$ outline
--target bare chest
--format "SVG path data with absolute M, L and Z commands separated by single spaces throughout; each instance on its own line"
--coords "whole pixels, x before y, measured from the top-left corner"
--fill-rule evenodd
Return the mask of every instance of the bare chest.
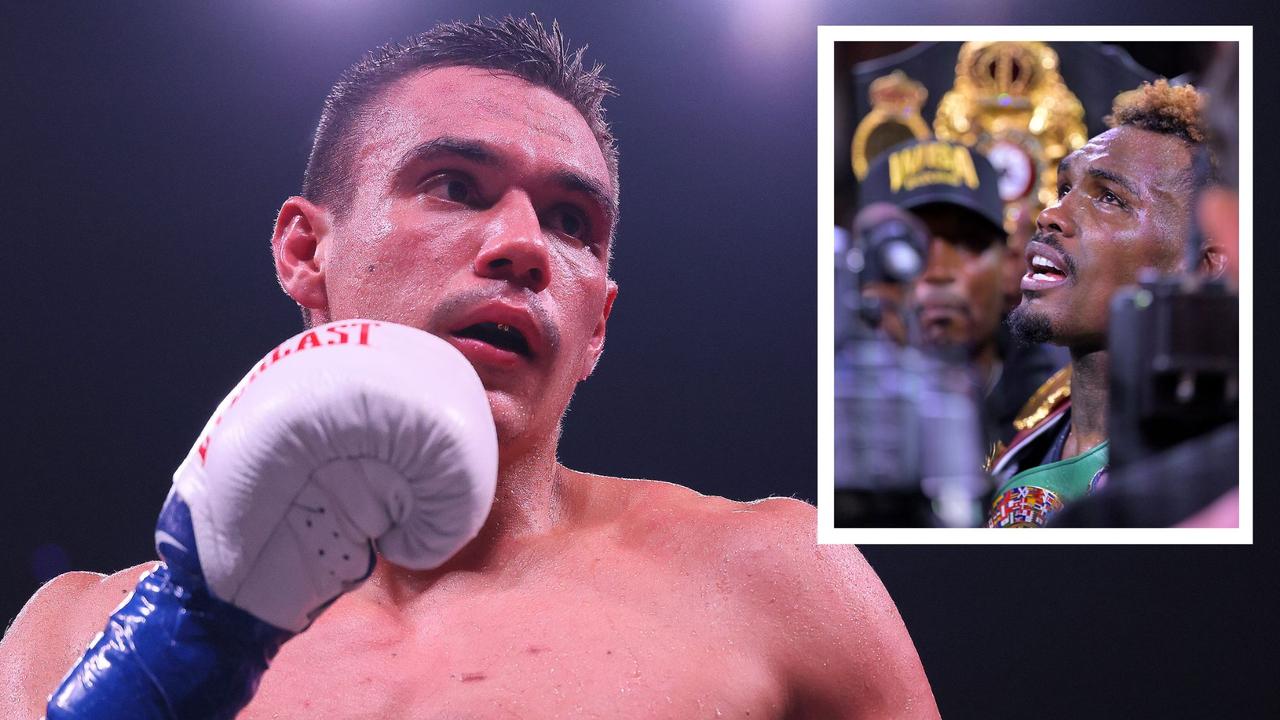
M 735 614 L 732 602 L 713 591 L 641 572 L 630 578 L 623 576 L 527 581 L 508 587 L 482 586 L 452 589 L 435 598 L 426 595 L 410 612 L 371 611 L 340 601 L 309 631 L 288 643 L 264 678 L 259 693 L 240 718 L 421 718 L 425 720 L 464 720 L 474 718 L 651 718 L 782 717 L 783 693 L 749 634 L 750 621 Z

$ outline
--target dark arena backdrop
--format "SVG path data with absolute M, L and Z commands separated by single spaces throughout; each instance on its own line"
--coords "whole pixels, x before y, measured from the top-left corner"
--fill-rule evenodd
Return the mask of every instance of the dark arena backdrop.
M 1254 24 L 1257 51 L 1256 146 L 1270 147 L 1277 27 L 1262 3 L 1078 2 L 1051 7 L 1009 0 L 984 3 L 766 1 L 608 4 L 421 1 L 235 0 L 228 2 L 6 3 L 0 13 L 0 241 L 4 270 L 4 472 L 0 479 L 0 621 L 6 626 L 43 581 L 70 568 L 108 572 L 153 558 L 152 527 L 174 469 L 221 398 L 260 355 L 299 329 L 299 313 L 276 284 L 267 244 L 280 201 L 297 191 L 323 96 L 340 71 L 369 49 L 446 20 L 528 13 L 560 20 L 571 41 L 588 43 L 621 92 L 607 105 L 621 148 L 622 210 L 614 268 L 621 289 L 599 371 L 578 392 L 565 423 L 562 458 L 571 468 L 665 480 L 741 500 L 770 495 L 816 498 L 816 168 L 816 98 L 817 24 Z M 1258 472 L 1254 547 L 864 547 L 906 620 L 945 717 L 1280 717 L 1276 641 L 1275 481 Z M 1270 348 L 1266 318 L 1276 316 L 1275 291 L 1262 282 L 1257 300 L 1259 356 Z M 1275 384 L 1259 362 L 1257 407 L 1273 407 Z M 1256 186 L 1274 187 L 1274 159 L 1258 157 Z M 1274 243 L 1259 243 L 1257 268 L 1273 267 Z M 1261 448 L 1276 433 L 1262 416 L 1255 435 Z

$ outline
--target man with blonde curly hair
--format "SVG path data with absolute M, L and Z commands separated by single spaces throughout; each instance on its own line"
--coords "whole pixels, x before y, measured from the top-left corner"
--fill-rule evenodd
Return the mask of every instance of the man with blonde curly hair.
M 1054 377 L 1031 398 L 1016 424 L 1020 432 L 1003 453 L 993 458 L 990 468 L 1000 485 L 987 524 L 992 527 L 1043 526 L 1053 512 L 1104 484 L 1107 476 L 1108 306 L 1112 295 L 1121 287 L 1134 284 L 1143 267 L 1166 273 L 1187 270 L 1186 239 L 1193 231 L 1195 193 L 1209 178 L 1195 171 L 1195 158 L 1206 140 L 1202 96 L 1191 86 L 1174 87 L 1163 80 L 1117 96 L 1108 124 L 1112 127 L 1066 157 L 1059 166 L 1058 201 L 1044 210 L 1026 250 L 1027 271 L 1021 281 L 1022 301 L 1009 318 L 1013 330 L 1023 341 L 1061 344 L 1070 350 L 1072 365 Z M 1220 246 L 1206 241 L 1198 258 L 1199 269 L 1221 274 L 1225 260 Z

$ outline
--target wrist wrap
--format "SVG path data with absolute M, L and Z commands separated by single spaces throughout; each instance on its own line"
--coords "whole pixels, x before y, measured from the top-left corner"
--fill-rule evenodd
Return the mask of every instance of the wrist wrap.
M 142 720 L 174 720 L 231 719 L 251 700 L 262 674 L 283 643 L 295 634 L 271 625 L 209 594 L 197 559 L 189 509 L 177 498 L 163 510 L 157 528 L 157 546 L 164 561 L 153 571 L 143 576 L 128 599 L 110 617 L 105 627 L 51 697 L 47 707 L 47 720 L 78 720 L 127 717 Z

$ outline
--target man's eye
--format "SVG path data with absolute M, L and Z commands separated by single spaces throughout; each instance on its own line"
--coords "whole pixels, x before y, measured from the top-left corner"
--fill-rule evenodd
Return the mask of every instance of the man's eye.
M 575 208 L 561 206 L 551 212 L 551 225 L 557 231 L 567 236 L 585 242 L 588 235 L 588 222 L 584 215 Z
M 472 196 L 471 190 L 465 182 L 455 179 L 447 182 L 445 186 L 448 198 L 456 202 L 464 202 Z
M 1070 190 L 1070 186 L 1066 184 L 1061 184 L 1058 188 L 1058 193 L 1057 197 L 1060 199 L 1064 197 Z
M 473 204 L 477 199 L 478 193 L 469 179 L 455 174 L 440 174 L 427 179 L 422 186 L 423 194 L 456 203 Z
M 1102 201 L 1110 204 L 1114 204 L 1122 207 L 1125 205 L 1124 201 L 1110 191 L 1104 189 L 1101 193 L 1100 198 Z

